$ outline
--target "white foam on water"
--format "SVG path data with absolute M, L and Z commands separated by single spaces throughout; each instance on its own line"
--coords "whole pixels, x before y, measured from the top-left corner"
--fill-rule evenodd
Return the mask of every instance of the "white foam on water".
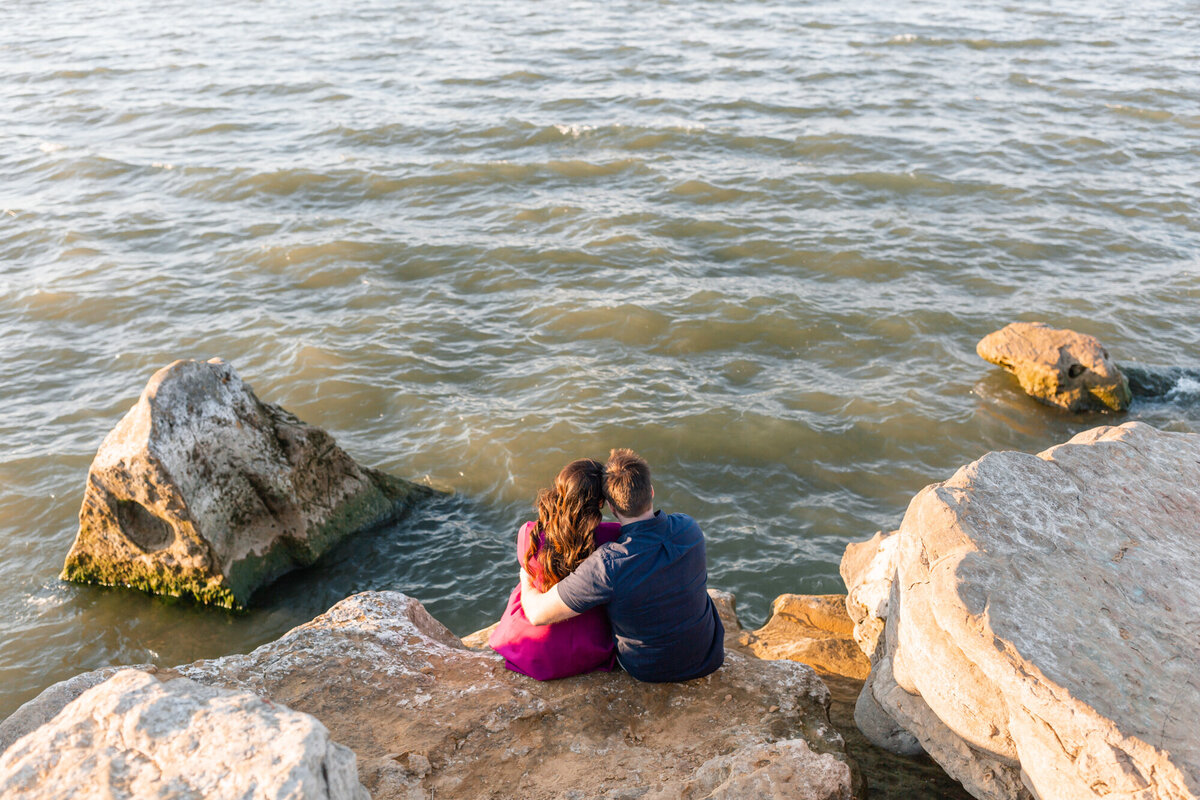
M 558 124 L 553 125 L 561 134 L 570 136 L 574 138 L 578 138 L 584 133 L 590 132 L 595 130 L 595 126 L 590 125 L 568 124 L 570 125 Z
M 67 149 L 67 145 L 62 143 L 43 141 L 39 143 L 38 148 L 42 153 L 55 153 Z
M 1174 387 L 1173 386 L 1166 396 L 1169 401 L 1183 397 L 1200 396 L 1200 380 L 1194 377 L 1185 375 L 1181 377 Z

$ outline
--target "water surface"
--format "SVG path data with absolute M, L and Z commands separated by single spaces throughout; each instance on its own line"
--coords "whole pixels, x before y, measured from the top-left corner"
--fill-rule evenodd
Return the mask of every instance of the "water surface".
M 253 648 L 355 591 L 388 588 L 411 593 L 460 635 L 493 621 L 516 577 L 512 542 L 537 490 L 569 459 L 631 445 L 652 462 L 661 507 L 692 513 L 708 535 L 711 585 L 735 591 L 746 622 L 762 623 L 776 594 L 842 591 L 837 565 L 846 543 L 896 526 L 913 494 L 991 449 L 1041 450 L 1093 425 L 1137 419 L 1177 431 L 1200 426 L 1199 386 L 1186 385 L 1125 415 L 1072 417 L 1035 403 L 973 353 L 977 339 L 1012 320 L 1041 320 L 1098 335 L 1119 362 L 1187 367 L 1200 361 L 1200 185 L 1200 26 L 1192 3 L 927 3 L 666 2 L 550 4 L 269 0 L 253 3 L 50 0 L 0 5 L 0 663 L 0 716 L 55 681 L 107 663 L 175 663 Z M 321 563 L 264 591 L 252 612 L 238 616 L 134 593 L 59 583 L 92 455 L 155 370 L 180 357 L 228 359 L 262 397 L 330 430 L 359 461 L 454 492 L 394 526 L 351 539 Z

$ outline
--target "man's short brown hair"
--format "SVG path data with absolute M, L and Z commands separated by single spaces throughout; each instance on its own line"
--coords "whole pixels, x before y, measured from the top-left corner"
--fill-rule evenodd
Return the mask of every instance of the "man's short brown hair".
M 650 471 L 648 464 L 645 460 L 630 449 L 618 448 L 612 450 L 605 466 L 603 490 L 606 498 L 620 516 L 627 518 L 639 516 L 650 509 L 653 496 Z

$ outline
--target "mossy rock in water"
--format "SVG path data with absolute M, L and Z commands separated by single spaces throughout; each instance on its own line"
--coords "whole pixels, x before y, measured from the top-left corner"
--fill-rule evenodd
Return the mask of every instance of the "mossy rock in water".
M 261 402 L 228 363 L 215 359 L 208 361 L 178 361 L 154 374 L 135 406 L 105 438 L 90 468 L 78 533 L 61 574 L 65 580 L 137 588 L 160 595 L 191 596 L 200 602 L 231 608 L 244 607 L 255 590 L 294 568 L 309 565 L 349 533 L 396 518 L 435 490 L 357 465 L 325 431 L 302 422 L 281 407 Z

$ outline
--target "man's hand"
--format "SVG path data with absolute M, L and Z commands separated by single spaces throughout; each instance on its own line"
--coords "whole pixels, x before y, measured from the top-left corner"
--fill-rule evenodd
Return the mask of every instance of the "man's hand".
M 534 626 L 543 626 L 564 620 L 579 615 L 560 600 L 557 584 L 545 593 L 539 592 L 534 586 L 531 578 L 526 570 L 522 569 L 520 578 L 521 586 L 521 602 L 527 620 Z

